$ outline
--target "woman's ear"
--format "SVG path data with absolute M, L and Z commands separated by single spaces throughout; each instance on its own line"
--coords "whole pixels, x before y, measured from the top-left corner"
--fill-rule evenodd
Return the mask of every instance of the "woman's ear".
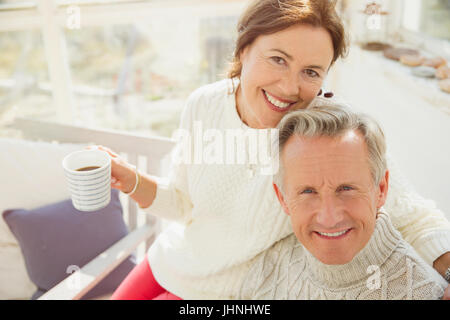
M 382 207 L 385 203 L 387 198 L 389 183 L 389 172 L 387 169 L 384 176 L 379 183 L 378 188 L 379 193 L 378 198 L 377 207 L 378 209 Z
M 284 211 L 287 215 L 290 215 L 288 206 L 287 205 L 284 199 L 283 195 L 281 191 L 275 183 L 273 183 L 273 187 L 275 191 L 277 197 Z
M 250 45 L 248 45 L 242 49 L 238 55 L 239 62 L 240 62 L 242 66 L 243 62 L 243 61 L 246 57 L 248 53 Z

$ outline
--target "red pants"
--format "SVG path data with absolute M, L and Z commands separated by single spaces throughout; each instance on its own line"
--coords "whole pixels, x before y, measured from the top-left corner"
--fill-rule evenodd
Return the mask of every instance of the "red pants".
M 144 260 L 133 269 L 122 282 L 112 295 L 111 300 L 182 300 L 182 299 L 172 294 L 159 285 L 153 275 L 148 260 L 147 256 L 145 256 Z

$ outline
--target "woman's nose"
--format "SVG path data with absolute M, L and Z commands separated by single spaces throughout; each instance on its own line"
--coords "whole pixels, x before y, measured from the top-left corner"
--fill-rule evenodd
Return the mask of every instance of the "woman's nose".
M 279 85 L 281 93 L 284 95 L 284 98 L 292 100 L 298 100 L 301 90 L 301 81 L 298 75 L 292 74 L 291 73 L 282 78 Z

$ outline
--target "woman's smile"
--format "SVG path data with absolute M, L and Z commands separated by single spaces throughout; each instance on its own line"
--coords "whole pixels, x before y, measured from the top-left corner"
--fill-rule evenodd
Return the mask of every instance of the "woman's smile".
M 295 105 L 298 101 L 291 101 L 283 99 L 281 99 L 274 95 L 262 89 L 262 91 L 264 99 L 271 110 L 278 112 L 286 112 L 291 109 L 291 107 Z

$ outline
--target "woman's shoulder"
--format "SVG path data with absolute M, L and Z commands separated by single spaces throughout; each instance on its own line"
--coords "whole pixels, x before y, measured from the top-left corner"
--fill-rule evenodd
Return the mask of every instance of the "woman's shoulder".
M 347 108 L 354 109 L 353 105 L 343 98 L 335 95 L 335 96 L 328 98 L 320 96 L 315 97 L 309 105 L 308 108 L 315 107 L 325 106 L 334 105 L 339 105 Z
M 192 119 L 190 120 L 206 119 L 214 117 L 215 113 L 219 110 L 221 106 L 225 107 L 229 101 L 228 97 L 233 94 L 232 88 L 233 84 L 232 79 L 224 79 L 219 81 L 201 86 L 193 91 L 189 96 L 186 103 L 184 111 L 185 114 L 189 114 Z M 213 108 L 216 112 L 210 112 Z
M 194 90 L 190 95 L 187 102 L 194 103 L 201 103 L 206 104 L 218 99 L 222 99 L 227 96 L 233 93 L 233 81 L 230 79 L 225 79 L 212 83 L 206 84 Z

